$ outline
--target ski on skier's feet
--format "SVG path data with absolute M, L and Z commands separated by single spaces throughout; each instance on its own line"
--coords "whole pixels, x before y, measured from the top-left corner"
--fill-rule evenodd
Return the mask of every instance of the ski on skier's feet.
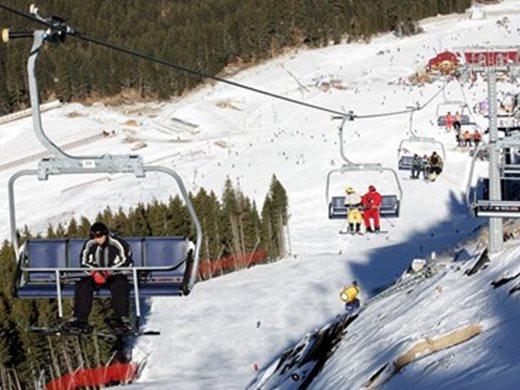
M 30 326 L 27 330 L 32 333 L 47 336 L 61 336 L 65 337 L 76 336 L 95 336 L 107 338 L 116 338 L 117 336 L 110 332 L 99 331 L 94 329 L 90 331 L 86 332 L 79 330 L 67 330 L 63 329 L 59 326 L 47 327 L 42 327 Z
M 362 232 L 358 232 L 346 231 L 341 230 L 340 229 L 339 234 L 355 236 L 357 235 L 361 235 L 362 237 L 363 233 Z

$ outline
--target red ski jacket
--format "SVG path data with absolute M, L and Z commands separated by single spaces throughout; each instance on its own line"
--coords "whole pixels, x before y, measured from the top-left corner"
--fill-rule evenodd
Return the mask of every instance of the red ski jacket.
M 380 206 L 382 201 L 382 197 L 380 193 L 376 191 L 371 191 L 373 192 L 367 192 L 362 198 L 362 204 L 364 208 L 368 210 L 373 209 L 379 209 Z

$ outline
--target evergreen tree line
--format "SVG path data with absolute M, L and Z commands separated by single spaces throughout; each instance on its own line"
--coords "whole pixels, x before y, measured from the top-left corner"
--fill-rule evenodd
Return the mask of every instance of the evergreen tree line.
M 229 64 L 244 66 L 276 55 L 284 48 L 302 46 L 317 47 L 340 43 L 345 37 L 349 40 L 368 39 L 374 34 L 398 28 L 404 34 L 417 32 L 415 22 L 421 18 L 455 12 L 462 12 L 471 5 L 471 0 L 209 0 L 202 1 L 182 0 L 88 0 L 48 0 L 39 4 L 42 16 L 59 15 L 79 31 L 93 37 L 142 52 L 211 75 L 221 74 Z M 65 101 L 111 96 L 130 90 L 138 92 L 142 98 L 166 98 L 180 94 L 200 83 L 201 78 L 128 56 L 103 47 L 68 38 L 62 47 L 47 47 L 41 55 L 38 78 L 43 99 L 55 97 Z M 28 96 L 25 65 L 30 47 L 28 40 L 16 40 L 0 50 L 0 115 L 27 106 Z M 2 26 L 9 26 L 13 31 L 34 29 L 43 27 L 1 10 L 0 21 Z M 20 9 L 20 1 L 6 0 L 7 5 Z
M 6 240 L 0 250 L 0 389 L 18 389 L 41 388 L 38 384 L 41 379 L 45 382 L 80 368 L 104 365 L 115 358 L 115 345 L 105 339 L 89 337 L 80 339 L 74 338 L 37 336 L 26 331 L 28 325 L 48 326 L 56 323 L 58 310 L 56 299 L 14 299 L 13 286 L 15 270 L 15 261 L 11 244 Z M 248 254 L 262 250 L 266 255 L 265 261 L 272 261 L 286 254 L 284 232 L 288 220 L 288 198 L 284 188 L 274 175 L 261 212 L 257 210 L 256 204 L 247 197 L 227 177 L 221 201 L 215 194 L 202 189 L 194 196 L 190 196 L 202 226 L 203 236 L 201 263 L 216 261 L 224 256 Z M 195 240 L 195 230 L 187 209 L 181 199 L 177 195 L 165 203 L 156 201 L 150 204 L 138 204 L 126 212 L 122 209 L 115 211 L 108 208 L 98 214 L 95 220 L 103 222 L 122 237 L 171 236 L 184 236 Z M 66 225 L 48 226 L 47 238 L 86 238 L 93 222 L 84 216 L 78 221 L 73 218 Z M 112 315 L 110 301 L 95 299 L 89 320 L 97 329 L 108 328 Z M 72 311 L 72 299 L 64 299 L 64 313 L 69 316 Z M 199 275 L 199 279 L 211 277 L 233 269 L 219 269 L 217 274 Z M 26 228 L 21 234 L 21 240 L 32 237 L 30 231 Z

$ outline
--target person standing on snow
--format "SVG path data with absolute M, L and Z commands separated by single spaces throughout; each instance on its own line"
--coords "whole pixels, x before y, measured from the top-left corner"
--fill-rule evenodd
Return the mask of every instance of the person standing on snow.
M 347 218 L 349 227 L 349 231 L 352 235 L 354 233 L 360 233 L 361 222 L 362 220 L 362 215 L 359 209 L 361 205 L 361 196 L 351 187 L 347 187 L 346 190 L 345 206 L 348 210 L 347 214 Z
M 114 331 L 121 334 L 131 332 L 132 328 L 129 319 L 129 307 L 130 287 L 127 276 L 117 271 L 117 267 L 131 267 L 133 263 L 131 250 L 127 242 L 119 238 L 111 236 L 106 225 L 100 222 L 96 222 L 91 226 L 88 240 L 86 240 L 80 253 L 80 261 L 81 267 L 91 268 L 104 267 L 110 267 L 112 270 L 94 271 L 87 271 L 88 275 L 76 282 L 74 298 L 74 318 L 61 325 L 62 330 L 71 332 L 88 333 L 92 331 L 92 326 L 88 324 L 88 317 L 91 310 L 94 292 L 103 286 L 110 289 L 112 298 L 112 306 L 116 317 Z
M 368 191 L 362 198 L 362 205 L 364 208 L 363 218 L 365 223 L 366 232 L 380 232 L 380 226 L 379 211 L 382 201 L 382 197 L 380 193 L 376 191 L 376 189 L 373 185 L 369 185 Z M 374 222 L 374 229 L 372 229 L 371 224 L 371 218 Z

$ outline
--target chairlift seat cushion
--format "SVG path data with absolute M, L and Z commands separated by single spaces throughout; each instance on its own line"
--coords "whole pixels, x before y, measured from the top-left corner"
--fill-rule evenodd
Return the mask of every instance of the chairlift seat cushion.
M 149 237 L 147 238 L 130 238 L 124 239 L 130 246 L 133 253 L 134 267 L 145 267 L 145 270 L 139 271 L 139 288 L 140 296 L 156 296 L 181 295 L 185 269 L 185 264 L 188 254 L 188 241 L 182 237 Z M 56 283 L 56 274 L 52 269 L 66 270 L 68 268 L 76 268 L 80 266 L 80 252 L 84 243 L 83 239 L 32 239 L 26 241 L 25 249 L 22 255 L 22 262 L 18 264 L 29 270 L 25 272 L 18 272 L 19 275 L 24 275 L 24 284 L 17 287 L 17 296 L 24 298 L 56 298 L 57 294 Z M 75 278 L 62 278 L 61 292 L 63 297 L 74 297 Z M 102 288 L 94 294 L 99 297 L 110 297 L 110 290 Z M 171 269 L 155 271 L 147 271 L 146 267 L 170 267 Z M 42 268 L 51 269 L 51 271 L 37 271 Z M 135 290 L 131 288 L 132 296 Z
M 463 114 L 461 115 L 460 124 L 463 125 L 467 125 L 471 124 L 471 122 L 469 116 L 465 114 Z M 438 117 L 437 124 L 440 127 L 445 127 L 446 125 L 446 117 L 445 115 L 441 115 Z
M 34 240 L 28 240 L 26 244 L 25 251 L 27 255 L 25 258 L 26 262 L 25 266 L 35 270 L 46 268 L 52 269 L 55 268 L 62 268 L 66 267 L 67 253 L 67 248 L 65 240 L 55 239 L 44 240 L 38 239 Z M 36 281 L 48 280 L 50 278 L 54 279 L 56 274 L 52 271 L 45 271 L 41 272 L 33 272 L 30 276 L 31 280 Z
M 383 195 L 382 197 L 382 201 L 380 209 L 380 214 L 386 216 L 395 216 L 397 217 L 399 213 L 399 203 L 400 203 L 396 195 Z
M 411 170 L 412 166 L 413 158 L 413 156 L 409 155 L 404 155 L 400 157 L 398 164 L 398 169 L 403 170 Z
M 165 267 L 178 265 L 187 258 L 187 251 L 188 247 L 187 242 L 183 237 L 170 237 L 166 239 L 159 237 L 151 237 L 146 239 L 145 244 L 145 249 L 147 261 L 147 266 L 152 267 Z M 164 277 L 175 277 L 184 275 L 184 265 L 181 265 L 174 270 L 151 271 L 151 278 Z
M 76 268 L 81 266 L 80 261 L 81 249 L 82 251 L 85 240 L 83 239 L 70 239 L 68 242 L 68 260 L 67 265 L 71 268 Z
M 382 201 L 380 209 L 380 214 L 386 217 L 398 217 L 399 215 L 400 202 L 397 195 L 382 195 Z M 345 205 L 345 196 L 336 196 L 338 197 L 333 197 L 329 206 L 329 219 L 346 219 L 347 215 L 347 208 Z

